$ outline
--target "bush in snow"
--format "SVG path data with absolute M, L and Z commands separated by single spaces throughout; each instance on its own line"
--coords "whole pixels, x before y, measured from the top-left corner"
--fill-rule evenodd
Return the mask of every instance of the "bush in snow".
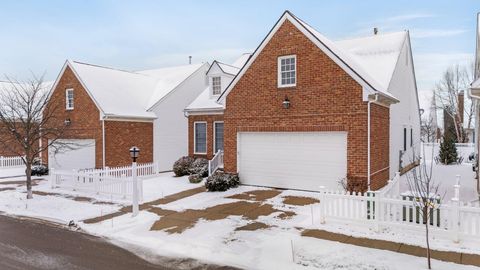
M 225 191 L 240 184 L 240 181 L 238 175 L 236 174 L 225 173 L 221 171 L 217 171 L 212 175 L 208 177 L 205 183 L 205 185 L 208 191 Z
M 440 145 L 439 154 L 438 158 L 442 164 L 447 165 L 454 163 L 458 163 L 457 162 L 458 155 L 456 147 L 455 142 L 453 139 L 446 136 L 444 136 L 442 141 Z
M 178 177 L 190 174 L 190 168 L 194 160 L 193 158 L 188 156 L 183 156 L 185 157 L 182 157 L 175 162 L 173 166 L 173 171 L 177 177 Z
M 189 171 L 192 174 L 197 174 L 202 177 L 207 177 L 208 175 L 208 160 L 204 158 L 196 158 L 191 164 Z
M 195 183 L 193 184 L 199 183 L 204 179 L 198 174 L 193 174 L 188 177 L 190 183 Z

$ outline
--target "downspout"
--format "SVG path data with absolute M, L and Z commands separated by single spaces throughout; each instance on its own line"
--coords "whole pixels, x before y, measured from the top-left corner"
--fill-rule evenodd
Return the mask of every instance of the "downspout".
M 372 101 L 369 97 L 368 101 L 367 112 L 368 116 L 367 117 L 367 175 L 368 187 L 368 191 L 371 191 L 371 140 L 371 105 Z M 374 102 L 378 101 L 378 94 L 375 94 L 375 97 L 373 101 Z
M 106 163 L 105 158 L 105 140 L 105 119 L 103 116 L 102 121 L 102 166 L 104 170 L 105 168 Z

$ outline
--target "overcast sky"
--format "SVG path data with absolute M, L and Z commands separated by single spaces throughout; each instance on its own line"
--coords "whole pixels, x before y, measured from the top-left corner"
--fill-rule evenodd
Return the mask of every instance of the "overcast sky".
M 211 62 L 214 58 L 229 63 L 243 52 L 252 52 L 286 8 L 328 37 L 334 40 L 372 34 L 373 27 L 378 27 L 380 32 L 389 32 L 410 29 L 418 85 L 420 93 L 421 107 L 429 103 L 426 98 L 445 68 L 453 64 L 466 64 L 474 60 L 476 13 L 480 11 L 480 0 L 373 1 L 368 0 L 334 1 L 303 1 L 299 0 L 285 1 L 226 1 L 180 1 L 84 1 L 47 1 L 0 0 L 0 74 L 24 78 L 32 72 L 36 74 L 46 73 L 46 80 L 55 80 L 65 60 L 69 59 L 130 70 L 148 69 L 188 63 L 188 56 L 193 55 L 193 62 Z

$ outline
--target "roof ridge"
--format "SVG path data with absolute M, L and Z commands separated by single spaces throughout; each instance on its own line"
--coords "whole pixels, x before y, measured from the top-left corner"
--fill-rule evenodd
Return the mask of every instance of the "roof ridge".
M 87 63 L 78 61 L 72 60 L 72 62 L 78 64 L 87 65 L 89 66 L 101 68 L 108 69 L 112 70 L 117 71 L 134 74 L 139 75 L 141 75 L 146 76 L 143 74 L 141 74 L 134 71 L 130 71 L 116 68 L 104 66 L 96 64 Z
M 235 66 L 234 66 L 231 64 L 223 63 L 225 62 L 216 61 L 217 63 L 225 65 L 238 69 L 241 69 L 239 67 Z
M 379 34 L 373 35 L 362 36 L 356 37 L 352 37 L 341 39 L 339 39 L 332 42 L 337 42 L 350 41 L 360 39 L 372 38 L 380 36 L 384 36 L 389 35 L 402 33 L 406 34 L 407 30 L 401 30 L 399 31 L 391 32 Z

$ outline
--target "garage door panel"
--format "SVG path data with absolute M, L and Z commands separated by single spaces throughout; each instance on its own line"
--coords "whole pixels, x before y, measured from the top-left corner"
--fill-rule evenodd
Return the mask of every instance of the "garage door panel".
M 247 184 L 287 188 L 292 188 L 310 190 L 317 190 L 321 184 L 329 188 L 338 188 L 338 180 L 346 176 L 346 168 L 347 156 L 346 152 L 347 144 L 347 132 L 248 132 L 239 134 L 239 171 L 242 182 Z
M 49 168 L 54 168 L 58 170 L 67 170 L 78 169 L 95 168 L 95 140 L 91 139 L 61 139 L 56 142 L 59 145 L 63 144 L 67 145 L 67 148 L 59 152 L 55 153 L 55 147 L 49 147 L 48 156 L 49 154 Z

